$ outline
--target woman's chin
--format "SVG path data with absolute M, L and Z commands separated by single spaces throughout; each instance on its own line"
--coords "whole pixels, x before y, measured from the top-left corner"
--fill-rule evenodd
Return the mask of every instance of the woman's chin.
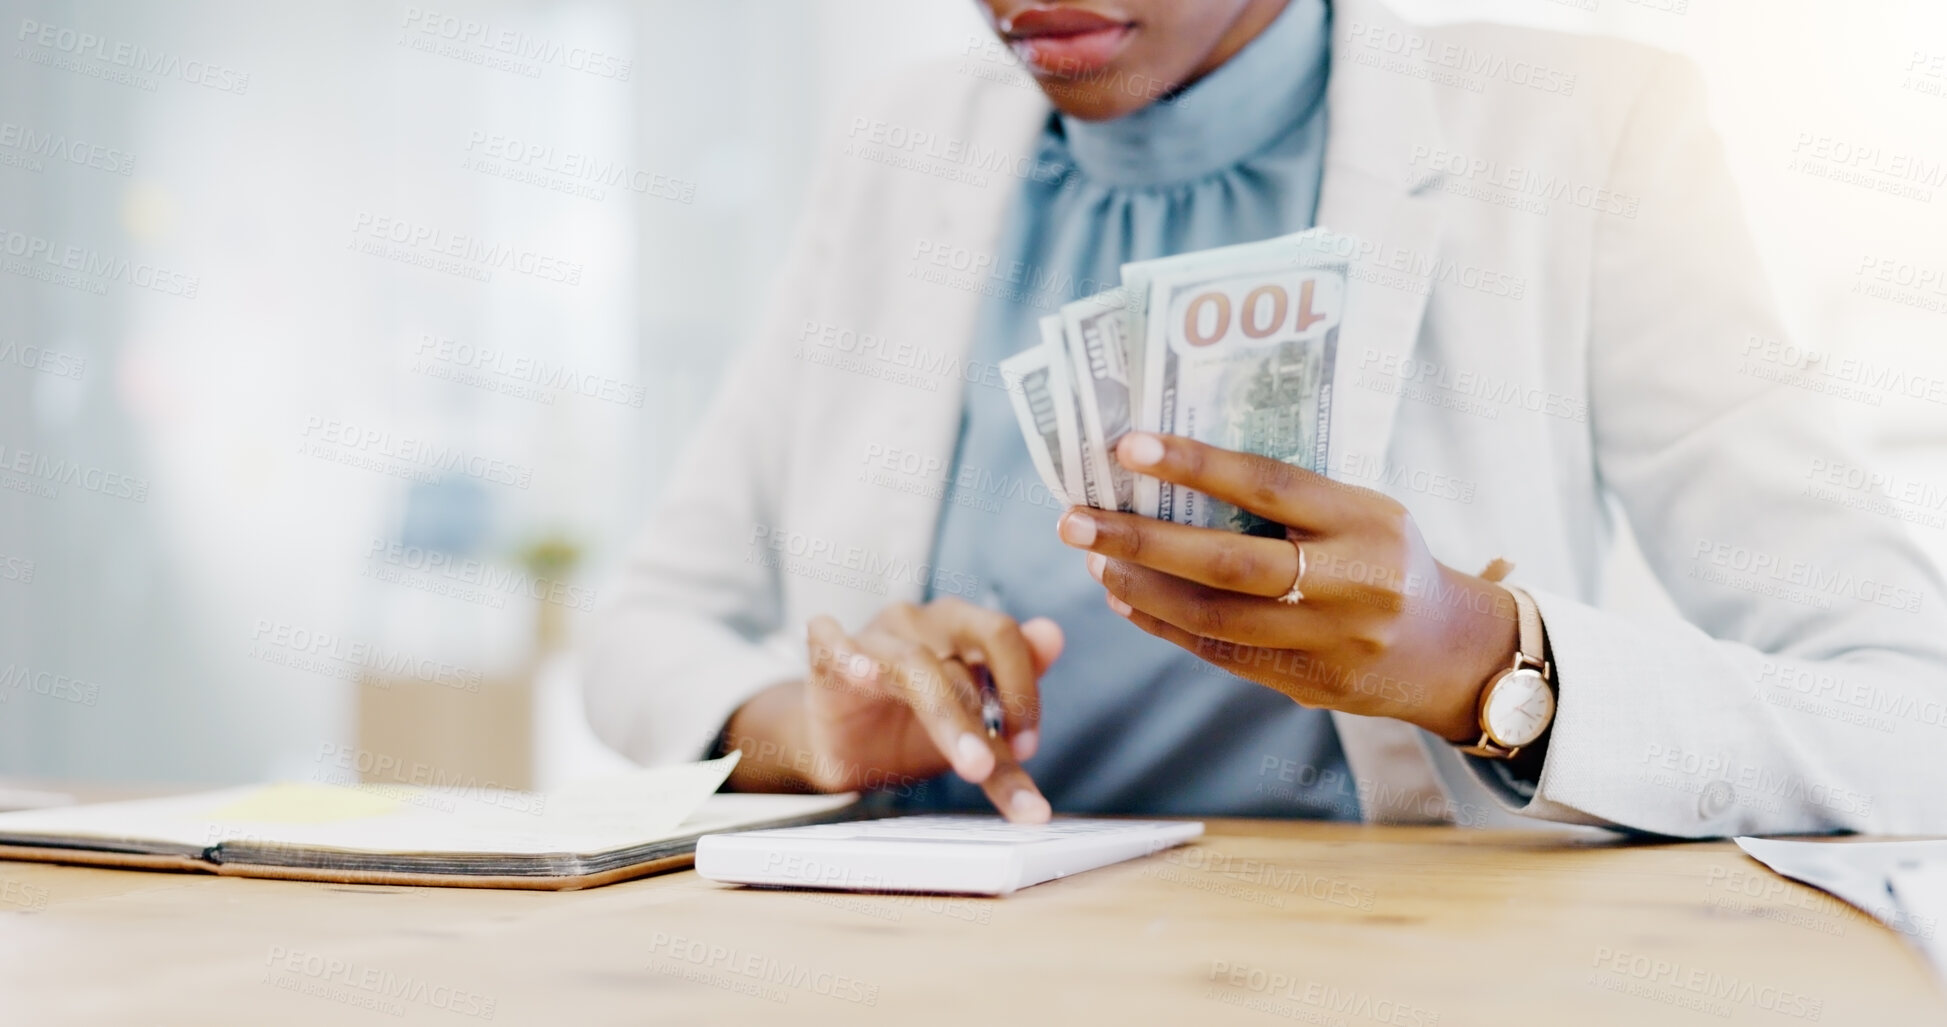
M 1112 120 L 1136 112 L 1155 101 L 1147 95 L 1129 93 L 1098 80 L 1080 81 L 1048 77 L 1037 77 L 1038 84 L 1054 106 L 1065 116 L 1087 121 L 1101 121 Z

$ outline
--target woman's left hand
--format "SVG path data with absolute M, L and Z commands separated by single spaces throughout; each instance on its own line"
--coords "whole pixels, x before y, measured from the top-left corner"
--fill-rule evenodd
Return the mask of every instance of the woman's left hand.
M 1121 439 L 1115 455 L 1130 470 L 1181 485 L 1294 529 L 1290 540 L 1178 525 L 1131 514 L 1074 507 L 1058 524 L 1063 542 L 1088 551 L 1089 571 L 1108 589 L 1110 606 L 1137 626 L 1243 678 L 1276 689 L 1303 705 L 1406 720 L 1452 741 L 1471 742 L 1480 736 L 1475 703 L 1489 677 L 1512 662 L 1517 632 L 1512 596 L 1496 583 L 1449 568 L 1432 558 L 1410 514 L 1397 500 L 1270 459 L 1217 448 L 1183 438 L 1136 432 Z M 1299 603 L 1279 602 L 1295 586 L 1303 592 Z M 1295 543 L 1304 547 L 1302 580 Z

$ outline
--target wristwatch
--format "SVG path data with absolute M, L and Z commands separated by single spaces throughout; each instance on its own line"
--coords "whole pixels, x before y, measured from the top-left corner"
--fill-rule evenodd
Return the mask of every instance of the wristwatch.
M 1481 757 L 1506 760 L 1514 758 L 1523 748 L 1539 740 L 1552 723 L 1556 707 L 1552 668 L 1546 659 L 1546 642 L 1542 621 L 1533 599 L 1520 589 L 1505 585 L 1515 601 L 1518 628 L 1517 649 L 1510 666 L 1488 682 L 1477 700 L 1477 720 L 1483 734 L 1473 746 L 1459 746 L 1461 752 Z

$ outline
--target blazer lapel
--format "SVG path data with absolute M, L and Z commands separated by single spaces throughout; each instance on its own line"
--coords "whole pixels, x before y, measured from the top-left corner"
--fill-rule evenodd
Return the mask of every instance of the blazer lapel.
M 1331 445 L 1337 467 L 1352 456 L 1382 462 L 1388 453 L 1398 406 L 1397 367 L 1417 346 L 1438 255 L 1441 221 L 1436 186 L 1442 176 L 1421 171 L 1413 156 L 1440 147 L 1441 132 L 1428 82 L 1357 62 L 1355 32 L 1394 17 L 1379 5 L 1354 2 L 1335 12 L 1332 76 L 1328 82 L 1326 163 L 1316 223 L 1357 240 L 1338 352 Z M 1335 713 L 1333 719 L 1356 784 L 1364 818 L 1377 824 L 1450 821 L 1450 804 L 1422 731 L 1402 721 Z
M 1416 158 L 1443 149 L 1443 136 L 1431 83 L 1357 60 L 1376 22 L 1397 23 L 1396 15 L 1382 5 L 1350 0 L 1335 10 L 1332 71 L 1328 81 L 1326 158 L 1316 224 L 1357 240 L 1341 335 L 1331 443 L 1336 457 L 1354 453 L 1380 461 L 1387 455 L 1398 401 L 1398 388 L 1360 386 L 1369 371 L 1374 385 L 1396 383 L 1396 363 L 1410 354 L 1417 343 L 1438 256 L 1441 217 L 1437 185 L 1444 176 Z
M 1361 169 L 1328 166 L 1321 196 L 1318 225 L 1354 238 L 1359 248 L 1353 259 L 1338 352 L 1331 443 L 1336 465 L 1352 454 L 1383 461 L 1390 444 L 1399 397 L 1397 367 L 1416 348 L 1427 305 L 1438 248 L 1440 223 L 1438 197 L 1405 185 L 1384 182 Z
M 916 237 L 930 252 L 945 252 L 984 262 L 985 285 L 997 285 L 999 271 L 1011 257 L 998 252 L 1009 208 L 1020 193 L 1021 178 L 996 172 L 980 182 L 927 183 L 922 189 L 927 201 L 915 209 L 904 234 L 885 243 L 904 260 L 887 282 L 886 336 L 922 344 L 942 365 L 938 392 L 904 388 L 879 388 L 874 403 L 890 401 L 883 421 L 901 448 L 942 468 L 951 468 L 957 444 L 967 381 L 977 370 L 966 365 L 986 293 L 927 280 L 930 265 L 914 257 Z M 939 138 L 965 140 L 969 151 L 1004 155 L 1010 168 L 1019 168 L 1035 154 L 1038 135 L 1051 109 L 1038 91 L 1006 88 L 980 90 L 954 99 L 937 124 Z M 888 493 L 872 512 L 881 530 L 874 532 L 875 544 L 917 566 L 929 566 L 941 508 L 940 498 L 918 493 Z M 891 598 L 917 600 L 926 587 L 922 576 L 896 583 Z

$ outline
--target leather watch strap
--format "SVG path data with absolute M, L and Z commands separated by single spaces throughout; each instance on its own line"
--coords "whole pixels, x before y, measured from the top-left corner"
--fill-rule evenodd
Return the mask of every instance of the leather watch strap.
M 1519 655 L 1524 656 L 1547 675 L 1545 630 L 1537 606 L 1530 595 L 1516 586 L 1504 585 L 1513 598 L 1517 613 L 1517 648 Z

